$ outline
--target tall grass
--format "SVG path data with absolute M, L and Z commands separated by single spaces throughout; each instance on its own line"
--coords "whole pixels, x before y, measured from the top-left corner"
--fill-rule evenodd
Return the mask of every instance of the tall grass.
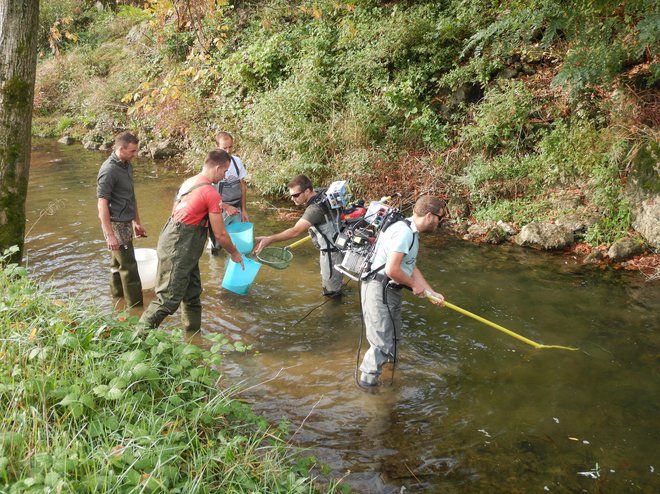
M 220 386 L 221 375 L 216 369 L 220 362 L 218 354 L 183 342 L 180 333 L 171 334 L 158 330 L 144 332 L 133 317 L 103 315 L 74 300 L 62 300 L 27 279 L 25 269 L 7 263 L 9 251 L 0 257 L 0 461 L 0 492 L 76 492 L 103 493 L 146 492 L 295 492 L 306 493 L 319 492 L 314 479 L 321 474 L 314 458 L 304 458 L 285 443 L 286 427 L 273 428 L 245 404 L 232 398 L 231 391 Z M 333 483 L 325 487 L 326 492 L 336 492 L 337 486 Z

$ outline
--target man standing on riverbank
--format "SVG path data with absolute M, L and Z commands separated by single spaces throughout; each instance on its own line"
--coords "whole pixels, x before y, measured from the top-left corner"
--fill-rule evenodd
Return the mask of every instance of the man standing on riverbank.
M 201 328 L 202 308 L 200 298 L 202 291 L 199 262 L 206 246 L 209 222 L 212 227 L 217 243 L 229 252 L 232 261 L 243 265 L 242 257 L 232 242 L 223 224 L 220 195 L 212 184 L 223 178 L 230 163 L 230 155 L 222 150 L 213 150 L 206 156 L 201 173 L 185 181 L 178 192 L 171 215 L 161 233 L 158 242 L 158 264 L 156 280 L 156 299 L 152 301 L 139 320 L 151 328 L 157 328 L 165 317 L 174 313 L 182 303 L 182 323 L 185 330 L 195 332 Z
M 344 255 L 334 246 L 334 241 L 339 231 L 339 211 L 333 211 L 324 195 L 315 191 L 309 178 L 304 175 L 297 175 L 288 184 L 290 198 L 297 206 L 306 205 L 306 210 L 294 226 L 277 234 L 255 238 L 259 242 L 254 253 L 259 254 L 263 249 L 272 243 L 293 239 L 308 230 L 313 242 L 320 251 L 320 264 L 323 292 L 324 297 L 337 298 L 341 296 L 343 276 L 333 267 L 337 264 L 341 264 Z
M 448 210 L 444 201 L 432 196 L 423 196 L 415 202 L 412 217 L 394 223 L 381 233 L 377 241 L 372 262 L 372 269 L 361 283 L 361 294 L 362 314 L 370 347 L 365 354 L 360 369 L 361 373 L 359 383 L 363 388 L 376 386 L 384 363 L 396 361 L 397 346 L 402 326 L 401 310 L 402 302 L 401 290 L 404 286 L 410 288 L 415 296 L 424 297 L 427 293 L 437 298 L 440 306 L 445 298 L 432 289 L 416 265 L 419 246 L 419 233 L 435 231 L 448 215 Z
M 133 237 L 143 237 L 147 234 L 141 224 L 133 185 L 133 168 L 130 160 L 137 155 L 139 142 L 136 136 L 128 132 L 123 132 L 116 137 L 113 151 L 109 158 L 102 164 L 97 177 L 97 204 L 102 230 L 111 254 L 111 292 L 114 297 L 124 297 L 129 307 L 143 306 L 142 288 L 132 241 Z
M 231 163 L 223 179 L 216 183 L 215 186 L 221 196 L 222 200 L 223 217 L 225 226 L 237 222 L 249 222 L 249 218 L 246 205 L 247 191 L 247 185 L 245 181 L 247 174 L 246 170 L 240 158 L 236 155 L 232 155 L 233 145 L 233 136 L 227 132 L 219 132 L 215 137 L 216 145 L 217 149 L 226 151 L 231 157 Z M 214 236 L 211 236 L 211 253 L 216 256 L 219 251 Z

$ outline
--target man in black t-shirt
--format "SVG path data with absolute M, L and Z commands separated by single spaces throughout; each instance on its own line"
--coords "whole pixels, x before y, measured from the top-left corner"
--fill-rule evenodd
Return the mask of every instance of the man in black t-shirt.
M 337 264 L 341 264 L 343 257 L 342 253 L 334 246 L 334 241 L 339 230 L 338 212 L 331 209 L 324 195 L 315 191 L 309 178 L 304 175 L 298 175 L 291 180 L 288 185 L 290 197 L 297 206 L 306 205 L 306 209 L 303 215 L 294 226 L 274 235 L 269 236 L 257 237 L 258 244 L 254 251 L 258 254 L 270 244 L 295 238 L 308 230 L 313 242 L 320 251 L 320 261 L 321 276 L 324 296 L 335 298 L 341 296 L 341 291 L 343 276 L 333 267 Z

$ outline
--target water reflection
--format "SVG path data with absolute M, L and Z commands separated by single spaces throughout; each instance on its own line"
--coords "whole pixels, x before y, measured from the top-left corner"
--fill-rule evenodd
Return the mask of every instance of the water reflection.
M 204 255 L 201 261 L 205 332 L 221 332 L 254 347 L 253 353 L 226 357 L 224 371 L 228 379 L 248 388 L 241 394 L 271 420 L 287 419 L 291 424 L 295 442 L 307 448 L 358 492 L 462 492 L 655 492 L 660 489 L 658 452 L 660 381 L 658 377 L 660 288 L 633 274 L 584 267 L 571 257 L 538 253 L 507 246 L 475 246 L 440 234 L 424 239 L 420 265 L 433 285 L 454 303 L 539 342 L 580 347 L 581 351 L 537 350 L 473 320 L 405 295 L 403 340 L 392 381 L 371 394 L 360 391 L 353 382 L 361 329 L 356 285 L 348 284 L 346 298 L 322 305 L 316 251 L 307 244 L 295 249 L 292 265 L 284 271 L 263 267 L 247 297 L 220 289 L 226 258 Z M 96 213 L 95 177 L 104 155 L 36 140 L 30 179 L 26 252 L 32 276 L 66 294 L 84 298 L 109 311 L 117 304 L 110 298 L 106 281 L 109 262 Z M 137 247 L 154 248 L 181 178 L 166 175 L 148 160 L 136 164 L 136 188 L 141 217 L 150 237 L 137 241 Z M 282 229 L 271 211 L 261 211 L 255 201 L 249 205 L 257 236 Z M 41 213 L 55 200 L 65 201 L 52 215 Z M 177 324 L 177 315 L 167 320 L 167 325 Z

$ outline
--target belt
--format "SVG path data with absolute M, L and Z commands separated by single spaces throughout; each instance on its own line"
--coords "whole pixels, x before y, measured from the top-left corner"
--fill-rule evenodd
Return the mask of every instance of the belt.
M 373 280 L 378 282 L 392 289 L 399 290 L 403 289 L 405 286 L 394 282 L 382 272 L 377 272 L 369 277 L 368 280 Z
M 369 278 L 384 284 L 387 284 L 390 280 L 384 273 L 378 272 L 374 274 Z

